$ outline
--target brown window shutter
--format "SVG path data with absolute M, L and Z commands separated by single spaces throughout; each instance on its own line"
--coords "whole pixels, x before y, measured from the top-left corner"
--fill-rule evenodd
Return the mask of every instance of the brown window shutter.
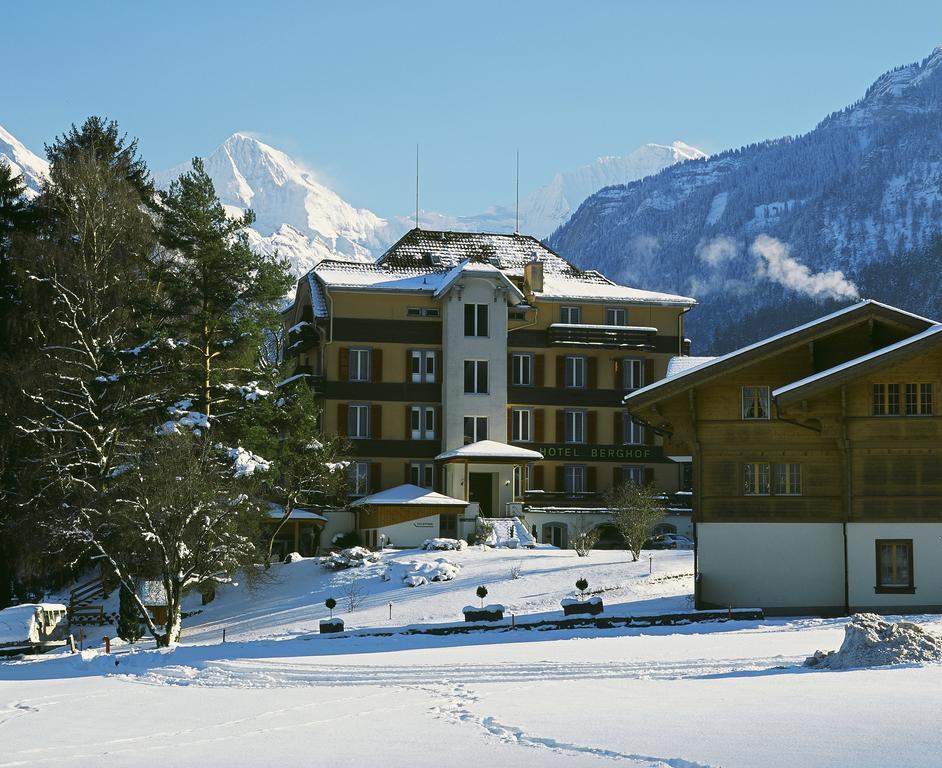
M 620 390 L 624 389 L 624 378 L 623 361 L 620 359 L 614 359 L 614 387 L 616 390 Z
M 644 445 L 651 446 L 655 445 L 655 435 L 654 430 L 647 426 L 644 426 Z
M 598 443 L 598 415 L 597 411 L 591 410 L 587 412 L 587 442 L 594 445 Z
M 382 439 L 382 406 L 378 404 L 371 405 L 370 422 L 371 439 Z
M 383 353 L 382 349 L 373 349 L 371 355 L 371 381 L 375 383 L 383 381 Z
M 411 484 L 411 463 L 407 461 L 404 466 L 404 484 Z
M 404 427 L 405 439 L 409 440 L 412 438 L 411 429 L 411 405 L 405 405 L 405 418 Z
M 565 355 L 558 355 L 556 358 L 556 387 L 563 387 L 565 382 Z
M 587 361 L 587 385 L 589 389 L 598 389 L 598 359 L 595 357 L 589 357 Z
M 534 409 L 534 438 L 536 442 L 541 443 L 545 440 L 545 409 Z
M 341 347 L 339 350 L 339 368 L 338 379 L 341 381 L 349 381 L 349 348 L 345 347 Z
M 382 465 L 378 462 L 373 462 L 370 464 L 369 475 L 369 489 L 371 493 L 375 493 L 382 489 Z
M 650 467 L 645 467 L 644 472 L 645 483 L 648 484 L 654 483 L 655 479 L 654 473 L 654 469 Z
M 544 467 L 540 464 L 533 466 L 532 470 L 530 487 L 533 489 L 544 490 Z
M 345 403 L 338 403 L 337 417 L 338 421 L 337 428 L 337 433 L 341 435 L 349 435 L 348 410 L 348 405 Z
M 590 492 L 595 492 L 597 489 L 597 466 L 588 466 L 586 469 L 586 490 Z
M 564 465 L 557 465 L 555 469 L 556 481 L 556 491 L 561 492 L 565 491 L 565 486 Z
M 560 443 L 565 442 L 565 422 L 564 424 L 565 413 L 563 409 L 556 409 L 556 442 Z
M 624 412 L 620 411 L 616 411 L 613 415 L 614 420 L 613 425 L 614 442 L 616 445 L 620 445 L 624 443 Z
M 513 439 L 513 409 L 509 407 L 507 409 L 507 431 L 506 440 L 509 442 Z
M 545 355 L 541 354 L 536 354 L 534 357 L 534 385 L 539 386 L 544 386 L 545 382 Z
M 405 377 L 404 382 L 408 385 L 412 383 L 412 349 L 406 349 L 405 354 Z
M 654 366 L 654 360 L 650 358 L 644 360 L 644 378 L 643 385 L 647 385 L 652 383 L 655 381 Z
M 623 482 L 623 470 L 621 466 L 613 466 L 613 471 L 612 486 L 615 487 L 619 485 Z

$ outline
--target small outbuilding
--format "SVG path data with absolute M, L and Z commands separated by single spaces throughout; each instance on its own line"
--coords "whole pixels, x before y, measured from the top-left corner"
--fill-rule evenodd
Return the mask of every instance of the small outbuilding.
M 459 524 L 466 511 L 469 502 L 410 484 L 403 484 L 356 500 L 351 505 L 357 512 L 357 528 L 365 545 L 375 547 L 387 545 L 402 547 L 419 547 L 426 539 L 442 537 L 456 538 Z

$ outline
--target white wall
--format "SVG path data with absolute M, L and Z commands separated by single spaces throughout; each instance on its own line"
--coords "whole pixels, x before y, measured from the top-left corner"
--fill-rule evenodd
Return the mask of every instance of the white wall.
M 698 548 L 698 567 L 701 574 L 701 601 L 716 605 L 749 608 L 801 608 L 842 609 L 844 604 L 843 534 L 841 524 L 823 523 L 702 523 L 697 526 Z
M 398 548 L 411 548 L 421 546 L 426 539 L 439 537 L 440 521 L 439 514 L 430 516 L 424 517 L 409 521 L 377 528 L 378 534 L 386 534 L 386 545 Z M 449 512 L 461 512 L 461 508 L 449 508 Z M 365 541 L 367 528 L 361 533 Z
M 332 538 L 338 533 L 348 533 L 354 530 L 356 525 L 355 514 L 351 511 L 332 511 L 325 514 L 327 521 L 321 535 L 320 545 L 323 550 L 329 549 L 332 545 Z
M 507 343 L 507 305 L 504 293 L 500 291 L 496 280 L 464 276 L 452 287 L 444 304 L 443 325 L 443 451 L 451 450 L 462 446 L 464 441 L 464 415 L 488 416 L 488 439 L 506 443 Z M 487 359 L 489 372 L 489 395 L 464 394 L 464 362 L 468 359 Z M 464 308 L 467 303 L 485 304 L 489 306 L 489 337 L 464 337 Z
M 942 605 L 942 523 L 850 523 L 848 528 L 849 603 L 852 611 L 866 608 L 913 607 L 930 607 Z M 913 570 L 915 594 L 880 594 L 875 592 L 876 578 L 876 559 L 875 542 L 879 539 L 913 539 Z

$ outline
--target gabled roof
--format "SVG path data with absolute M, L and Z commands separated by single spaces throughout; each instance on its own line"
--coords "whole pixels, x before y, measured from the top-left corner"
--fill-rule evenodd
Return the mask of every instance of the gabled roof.
M 866 317 L 878 317 L 887 322 L 903 326 L 920 332 L 937 322 L 874 300 L 868 299 L 755 343 L 718 357 L 636 390 L 625 397 L 625 405 L 636 408 L 682 391 L 688 387 L 708 381 L 724 373 L 744 366 L 784 349 L 809 341 L 840 329 L 853 326 Z
M 804 378 L 774 390 L 772 394 L 776 401 L 783 405 L 833 388 L 856 378 L 868 371 L 879 368 L 909 357 L 929 347 L 942 343 L 942 325 L 934 325 L 925 331 L 891 345 Z
M 524 299 L 524 295 L 509 279 L 501 270 L 491 264 L 466 261 L 462 261 L 454 267 L 441 279 L 439 287 L 435 290 L 433 297 L 438 298 L 446 293 L 458 280 L 464 276 L 480 277 L 494 279 L 503 284 L 509 293 L 517 300 L 511 303 L 518 303 Z
M 543 455 L 537 451 L 490 440 L 482 440 L 442 453 L 435 457 L 435 461 L 459 460 L 463 459 L 480 461 L 485 463 L 490 460 L 497 461 L 533 461 L 542 459 Z
M 411 484 L 404 484 L 355 500 L 350 506 L 412 505 L 417 506 L 467 506 L 468 502 L 458 499 Z
M 714 357 L 675 356 L 669 360 L 666 374 L 666 378 L 672 377 L 715 359 Z

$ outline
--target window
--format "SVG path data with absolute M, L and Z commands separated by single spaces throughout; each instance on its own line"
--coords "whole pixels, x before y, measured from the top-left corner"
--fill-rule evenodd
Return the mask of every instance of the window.
M 566 410 L 564 418 L 565 432 L 565 443 L 585 443 L 585 433 L 586 415 L 585 411 L 579 410 Z
M 571 496 L 585 492 L 585 465 L 574 465 L 568 464 L 564 466 L 564 490 L 566 494 Z
M 765 419 L 769 419 L 770 415 L 769 402 L 769 386 L 744 386 L 742 389 L 742 419 L 746 420 Z
M 436 379 L 436 359 L 437 355 L 435 350 L 411 350 L 411 379 L 413 383 L 434 383 Z
M 510 308 L 508 310 L 508 318 L 511 320 L 526 320 L 526 310 L 522 309 Z
M 777 495 L 801 495 L 801 465 L 797 463 L 776 463 L 774 466 L 774 493 Z
M 606 308 L 606 324 L 614 326 L 625 326 L 628 324 L 627 319 L 627 310 L 623 308 Z
M 464 318 L 464 336 L 484 337 L 488 336 L 488 315 L 489 305 L 468 303 L 464 308 L 465 313 Z
M 359 439 L 365 439 L 370 437 L 370 406 L 367 404 L 351 404 L 348 408 L 348 428 L 347 433 L 350 438 Z
M 910 593 L 914 592 L 913 553 L 913 540 L 876 540 L 876 592 L 895 592 Z
M 801 495 L 802 491 L 801 478 L 801 463 L 779 463 L 755 462 L 743 464 L 743 495 Z
M 645 430 L 643 425 L 636 421 L 628 414 L 623 414 L 623 444 L 630 445 L 641 445 L 645 444 Z
M 747 463 L 743 465 L 743 491 L 744 495 L 769 495 L 770 489 L 770 467 L 768 463 Z
M 623 481 L 633 483 L 640 486 L 644 485 L 645 477 L 645 468 L 642 466 L 633 465 L 622 467 L 622 477 Z
M 581 308 L 577 306 L 560 306 L 560 322 L 566 324 L 581 324 Z
M 644 386 L 644 360 L 634 358 L 624 359 L 622 368 L 623 372 L 623 388 L 626 390 L 632 390 Z
M 900 415 L 900 385 L 896 383 L 885 384 L 880 383 L 873 384 L 872 414 L 876 416 L 893 416 Z
M 483 360 L 466 360 L 464 363 L 464 392 L 470 394 L 487 394 L 488 390 L 488 362 Z
M 440 313 L 438 308 L 424 308 L 422 311 L 422 315 L 425 317 L 439 317 Z
M 430 489 L 433 487 L 433 476 L 434 466 L 432 463 L 420 462 L 420 463 L 410 463 L 410 483 L 417 486 Z
M 364 382 L 370 380 L 370 369 L 371 353 L 370 349 L 354 348 L 349 349 L 349 381 Z
M 526 353 L 513 353 L 512 357 L 511 384 L 521 386 L 529 386 L 533 384 L 533 355 Z
M 487 417 L 481 416 L 464 416 L 464 445 L 488 439 L 488 422 Z
M 369 463 L 365 462 L 352 462 L 348 471 L 348 484 L 350 496 L 365 496 L 369 491 L 368 487 L 369 473 Z
M 517 442 L 530 442 L 533 438 L 532 429 L 533 415 L 531 410 L 526 408 L 514 408 L 512 411 L 512 441 Z
M 585 357 L 565 356 L 565 386 L 569 388 L 584 388 L 586 385 L 586 377 L 585 373 L 586 367 L 586 361 Z
M 431 440 L 435 438 L 435 422 L 436 410 L 434 406 L 410 406 L 410 429 L 411 439 L 416 440 Z
M 422 317 L 422 309 L 417 307 L 408 307 L 407 310 L 407 316 L 412 317 Z

